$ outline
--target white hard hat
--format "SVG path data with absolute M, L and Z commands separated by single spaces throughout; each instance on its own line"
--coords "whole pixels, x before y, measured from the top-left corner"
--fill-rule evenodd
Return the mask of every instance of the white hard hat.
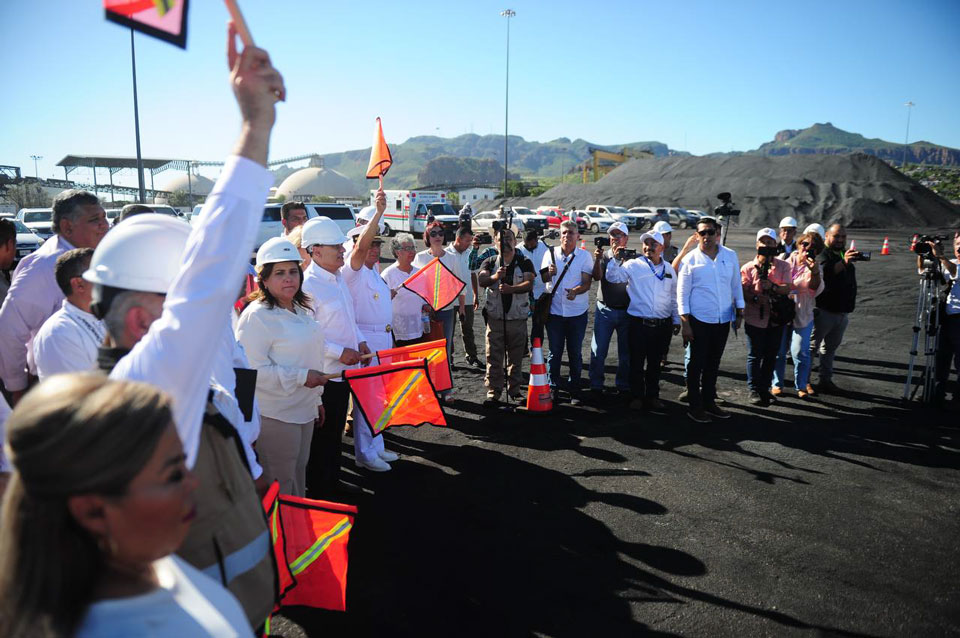
M 653 230 L 661 234 L 672 233 L 672 228 L 669 223 L 663 221 L 659 221 L 654 225 Z
M 825 229 L 820 223 L 814 223 L 807 226 L 804 230 L 804 234 L 814 232 L 820 235 L 821 239 L 825 239 Z
M 303 226 L 301 244 L 304 248 L 308 248 L 313 245 L 336 245 L 343 244 L 348 239 L 343 233 L 335 221 L 325 216 L 318 216 L 307 221 Z
M 779 224 L 779 228 L 783 228 L 787 227 L 791 228 L 795 228 L 799 225 L 796 219 L 788 216 L 782 219 Z
M 290 261 L 300 263 L 301 257 L 296 247 L 288 240 L 282 237 L 273 237 L 264 242 L 258 250 L 256 254 L 256 270 L 259 273 L 264 265 L 271 263 L 276 263 Z
M 766 237 L 771 238 L 774 242 L 778 242 L 778 237 L 775 230 L 771 228 L 762 228 L 757 232 L 756 239 L 759 241 L 762 237 Z
M 629 231 L 626 225 L 622 222 L 618 222 L 612 223 L 608 229 L 608 234 L 612 234 L 613 230 L 617 230 L 625 235 L 629 235 Z
M 94 251 L 88 270 L 83 274 L 83 278 L 92 283 L 125 290 L 165 294 L 181 268 L 181 258 L 191 230 L 190 226 L 171 216 L 153 213 L 144 213 L 130 218 L 107 233 Z
M 357 215 L 357 221 L 362 220 L 368 224 L 374 217 L 376 213 L 376 206 L 367 206 L 362 208 Z M 381 217 L 378 223 L 378 228 L 379 234 L 383 234 L 385 230 L 385 223 Z
M 640 238 L 640 242 L 642 243 L 648 238 L 649 238 L 661 245 L 663 245 L 663 238 L 661 233 L 654 230 L 643 233 Z

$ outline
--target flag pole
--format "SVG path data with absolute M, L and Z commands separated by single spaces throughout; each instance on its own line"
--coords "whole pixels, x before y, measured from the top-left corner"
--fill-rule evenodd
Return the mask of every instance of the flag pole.
M 133 88 L 133 97 L 135 128 L 136 152 L 139 193 L 139 203 L 144 204 L 146 203 L 144 178 L 140 139 L 137 90 L 136 69 L 134 39 L 134 31 L 131 27 L 130 33 Z

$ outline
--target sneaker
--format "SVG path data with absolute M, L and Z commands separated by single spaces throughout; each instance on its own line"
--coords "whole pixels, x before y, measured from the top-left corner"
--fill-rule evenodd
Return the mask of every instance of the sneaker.
M 509 399 L 516 402 L 525 402 L 525 395 L 520 391 L 518 390 L 513 392 L 508 393 Z
M 685 402 L 689 401 L 688 400 L 688 391 L 689 390 L 685 389 L 678 395 L 678 401 Z
M 579 394 L 571 394 L 569 402 L 569 405 L 576 407 L 583 405 L 583 401 Z
M 751 405 L 764 406 L 768 405 L 770 403 L 756 391 L 750 391 L 748 401 Z
M 780 387 L 776 386 L 772 386 L 774 387 L 771 387 L 769 393 L 775 397 L 780 396 L 783 391 Z
M 722 409 L 714 403 L 708 403 L 704 405 L 704 411 L 712 417 L 722 419 L 726 419 L 731 417 L 730 413 Z
M 393 452 L 387 450 L 383 450 L 378 453 L 379 458 L 385 462 L 389 463 L 399 460 L 400 456 Z
M 483 368 L 484 364 L 480 361 L 478 357 L 472 356 L 468 356 L 466 359 L 467 364 L 474 367 L 479 368 Z
M 366 469 L 375 472 L 386 472 L 391 470 L 391 466 L 386 462 L 378 457 L 373 458 L 375 459 L 366 460 L 359 458 L 356 459 L 356 467 Z
M 644 401 L 644 408 L 649 412 L 653 414 L 662 415 L 666 414 L 666 406 L 663 402 L 656 398 L 652 398 Z
M 698 409 L 690 408 L 687 412 L 687 416 L 692 420 L 697 423 L 703 424 L 712 422 L 712 417 L 702 409 Z

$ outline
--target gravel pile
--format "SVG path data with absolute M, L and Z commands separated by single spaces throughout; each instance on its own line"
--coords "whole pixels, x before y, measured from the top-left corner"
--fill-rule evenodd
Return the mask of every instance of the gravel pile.
M 558 205 L 581 208 L 590 204 L 608 204 L 624 206 L 679 206 L 707 211 L 719 204 L 716 193 L 730 191 L 742 213 L 740 225 L 748 227 L 775 226 L 783 216 L 795 216 L 801 224 L 839 222 L 851 227 L 874 228 L 918 227 L 960 227 L 960 209 L 877 158 L 861 153 L 844 155 L 798 155 L 779 157 L 744 156 L 732 157 L 673 157 L 649 160 L 634 160 L 618 168 L 597 182 L 589 184 L 561 184 L 538 197 L 510 199 L 508 203 L 534 208 L 540 205 Z M 501 203 L 495 200 L 488 207 Z

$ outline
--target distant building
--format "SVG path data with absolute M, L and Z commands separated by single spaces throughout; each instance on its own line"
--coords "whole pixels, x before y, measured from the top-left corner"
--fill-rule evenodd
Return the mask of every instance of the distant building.
M 461 204 L 471 203 L 478 201 L 494 199 L 499 192 L 497 189 L 480 187 L 478 188 L 470 188 L 459 191 L 459 200 Z

